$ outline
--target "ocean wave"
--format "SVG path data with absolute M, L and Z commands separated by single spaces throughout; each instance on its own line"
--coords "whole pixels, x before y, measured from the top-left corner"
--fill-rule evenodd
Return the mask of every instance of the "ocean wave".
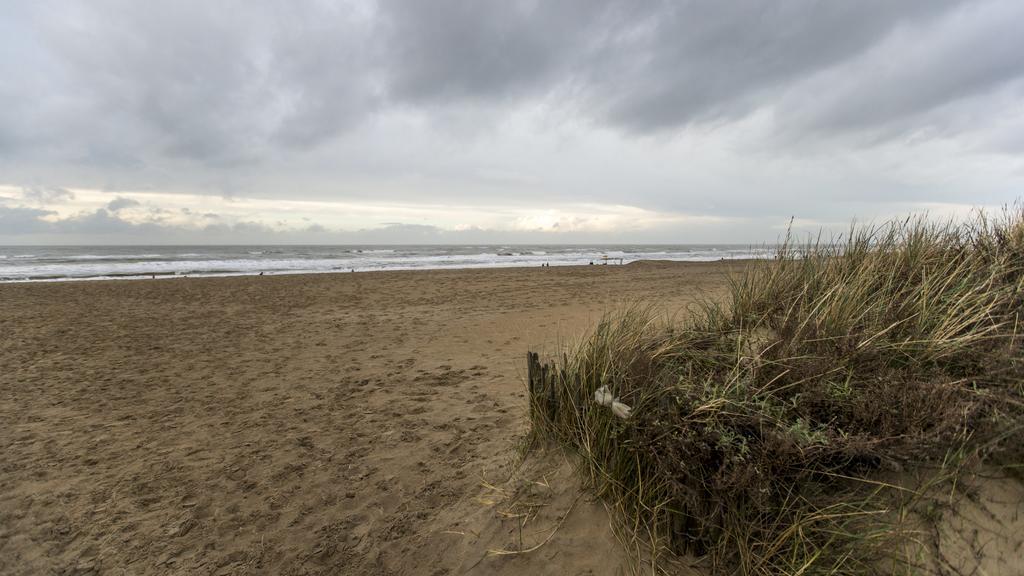
M 238 247 L 203 247 L 201 251 L 180 252 L 170 249 L 162 252 L 122 254 L 94 251 L 75 253 L 63 248 L 45 253 L 45 257 L 22 255 L 0 258 L 0 281 L 36 281 L 117 278 L 136 278 L 260 274 L 281 274 L 356 271 L 528 267 L 546 264 L 553 266 L 587 265 L 591 263 L 627 263 L 640 260 L 713 261 L 722 259 L 763 258 L 773 255 L 772 249 L 738 246 L 702 247 L 580 246 L 512 247 L 486 246 L 371 248 L 318 247 L 284 248 L 275 250 Z

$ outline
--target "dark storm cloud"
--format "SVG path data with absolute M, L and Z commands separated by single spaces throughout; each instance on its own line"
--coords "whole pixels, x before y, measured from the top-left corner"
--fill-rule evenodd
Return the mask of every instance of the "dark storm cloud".
M 894 30 L 905 25 L 927 28 L 952 3 L 929 0 L 905 1 L 824 2 L 807 0 L 781 3 L 772 1 L 695 3 L 660 3 L 634 31 L 627 22 L 625 33 L 600 48 L 590 63 L 588 79 L 599 106 L 603 104 L 609 121 L 637 131 L 661 130 L 696 120 L 716 120 L 743 115 L 760 106 L 771 103 L 779 87 L 855 58 Z
M 264 154 L 269 143 L 277 141 L 304 146 L 342 130 L 367 109 L 368 60 L 359 48 L 369 30 L 356 27 L 348 10 L 318 10 L 309 5 L 262 2 L 165 2 L 143 3 L 119 0 L 102 0 L 87 3 L 43 2 L 14 14 L 20 33 L 2 41 L 14 46 L 0 58 L 0 71 L 30 81 L 16 90 L 0 90 L 0 102 L 8 103 L 7 114 L 0 112 L 0 142 L 9 147 L 33 148 L 38 152 L 101 164 L 130 166 L 153 156 L 229 164 L 250 161 Z M 37 117 L 40 123 L 29 131 L 21 119 Z
M 495 2 L 384 0 L 378 4 L 337 5 L 261 2 L 139 2 L 107 0 L 85 3 L 42 3 L 35 7 L 11 9 L 1 71 L 27 81 L 22 87 L 0 89 L 0 145 L 12 149 L 35 147 L 41 154 L 65 153 L 82 161 L 125 165 L 155 154 L 214 163 L 256 160 L 274 146 L 305 148 L 342 134 L 384 108 L 455 105 L 464 100 L 509 107 L 530 99 L 550 97 L 594 120 L 633 132 L 672 130 L 695 121 L 715 121 L 742 116 L 761 106 L 799 106 L 808 129 L 831 130 L 883 125 L 1022 77 L 1019 4 L 1008 1 L 962 7 L 948 1 L 787 2 L 539 1 Z M 797 98 L 783 98 L 783 89 L 829 71 L 833 72 Z M 893 50 L 858 61 L 876 47 Z M 935 41 L 920 50 L 914 44 L 921 38 Z M 30 130 L 24 118 L 39 120 Z
M 260 98 L 259 72 L 246 57 L 245 21 L 242 17 L 235 27 L 227 26 L 229 10 L 210 8 L 181 11 L 166 3 L 145 4 L 125 2 L 91 6 L 83 10 L 87 22 L 70 30 L 51 30 L 49 39 L 64 67 L 69 97 L 80 99 L 80 106 L 105 124 L 106 131 L 97 125 L 87 126 L 98 131 L 88 152 L 101 158 L 125 153 L 119 142 L 135 145 L 151 142 L 162 155 L 216 160 L 229 149 L 238 152 L 250 129 L 244 117 L 246 100 Z M 49 14 L 59 22 L 61 14 Z
M 948 10 L 952 2 L 935 0 L 842 2 L 799 1 L 697 2 L 628 1 L 584 2 L 423 2 L 399 0 L 383 2 L 383 18 L 390 26 L 392 96 L 402 100 L 495 99 L 559 89 L 564 96 L 582 98 L 586 110 L 603 121 L 635 131 L 671 129 L 694 120 L 710 120 L 744 114 L 765 103 L 771 89 L 857 57 L 894 30 L 903 26 L 927 27 Z
M 389 91 L 392 98 L 402 101 L 502 100 L 547 90 L 564 79 L 571 69 L 585 57 L 591 33 L 605 34 L 601 26 L 610 8 L 602 3 L 573 0 L 554 2 L 469 2 L 462 0 L 440 0 L 436 2 L 422 2 L 415 0 L 385 0 L 381 5 L 381 28 L 387 38 Z
M 274 138 L 285 145 L 303 148 L 315 145 L 355 126 L 378 107 L 382 90 L 378 62 L 378 47 L 375 43 L 375 26 L 368 15 L 361 15 L 353 9 L 337 7 L 320 12 L 312 5 L 294 3 L 275 11 L 279 19 L 267 55 L 270 81 L 276 94 L 281 117 L 273 130 Z
M 1024 77 L 1023 42 L 1017 29 L 1024 16 L 1019 3 L 1005 2 L 966 3 L 949 0 L 830 2 L 807 0 L 782 3 L 766 1 L 722 2 L 605 1 L 601 2 L 484 2 L 395 0 L 381 2 L 380 19 L 386 50 L 385 69 L 390 99 L 403 103 L 456 105 L 463 101 L 502 103 L 512 99 L 550 96 L 596 121 L 632 132 L 670 131 L 693 122 L 718 122 L 742 117 L 760 107 L 775 107 L 782 118 L 797 118 L 807 131 L 830 133 L 898 125 L 925 112 Z M 786 93 L 796 86 L 798 98 Z

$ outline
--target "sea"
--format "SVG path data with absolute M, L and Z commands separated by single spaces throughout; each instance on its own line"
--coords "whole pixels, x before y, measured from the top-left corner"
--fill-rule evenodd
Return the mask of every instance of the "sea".
M 618 265 L 640 260 L 701 261 L 764 258 L 773 256 L 772 246 L 721 245 L 471 245 L 449 246 L 427 245 L 343 245 L 153 246 L 0 246 L 0 282 L 68 281 L 125 278 L 167 278 L 269 274 L 328 273 L 403 270 L 594 265 Z

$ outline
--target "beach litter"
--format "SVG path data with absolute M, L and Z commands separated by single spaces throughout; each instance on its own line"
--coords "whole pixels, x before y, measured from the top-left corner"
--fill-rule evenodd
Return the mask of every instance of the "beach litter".
M 628 419 L 631 415 L 631 407 L 619 401 L 608 389 L 605 384 L 596 390 L 594 396 L 595 402 L 600 405 L 610 407 L 614 415 L 623 419 Z

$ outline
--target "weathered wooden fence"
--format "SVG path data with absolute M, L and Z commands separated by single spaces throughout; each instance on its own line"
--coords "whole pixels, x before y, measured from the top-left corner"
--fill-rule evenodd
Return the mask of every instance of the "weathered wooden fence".
M 538 352 L 527 351 L 527 360 L 528 387 L 530 399 L 530 417 L 531 425 L 537 426 L 538 422 L 537 416 L 542 416 L 549 422 L 554 421 L 557 417 L 559 406 L 557 386 L 558 370 L 554 365 L 549 363 L 541 364 Z

